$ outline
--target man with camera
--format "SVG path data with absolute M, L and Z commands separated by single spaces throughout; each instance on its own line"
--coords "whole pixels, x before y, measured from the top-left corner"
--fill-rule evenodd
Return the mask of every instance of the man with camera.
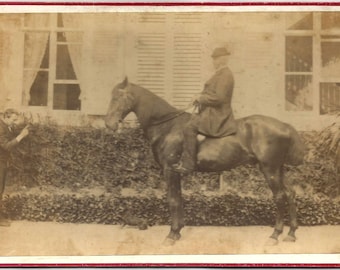
M 14 132 L 14 129 L 22 122 L 19 113 L 14 109 L 7 109 L 0 118 L 0 209 L 2 204 L 2 197 L 5 187 L 8 165 L 10 153 L 14 148 L 18 146 L 21 141 L 30 133 L 27 126 L 21 130 L 21 131 L 17 136 Z M 2 216 L 0 212 L 0 226 L 10 226 L 10 222 Z

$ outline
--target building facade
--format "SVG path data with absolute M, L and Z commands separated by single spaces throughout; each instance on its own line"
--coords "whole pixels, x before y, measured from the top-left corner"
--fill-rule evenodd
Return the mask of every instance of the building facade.
M 112 88 L 126 76 L 133 82 L 141 85 L 157 94 L 179 109 L 187 107 L 192 96 L 202 91 L 205 82 L 214 72 L 210 56 L 212 50 L 218 46 L 226 46 L 231 52 L 229 65 L 234 74 L 235 80 L 233 106 L 236 118 L 254 114 L 265 114 L 290 123 L 300 130 L 321 129 L 333 121 L 340 107 L 340 13 L 334 12 L 177 12 L 146 12 L 140 13 L 118 12 L 102 13 L 40 13 L 0 14 L 0 82 L 1 86 L 0 111 L 10 106 L 42 117 L 49 116 L 61 124 L 79 125 L 87 123 L 88 119 L 100 119 L 106 112 Z

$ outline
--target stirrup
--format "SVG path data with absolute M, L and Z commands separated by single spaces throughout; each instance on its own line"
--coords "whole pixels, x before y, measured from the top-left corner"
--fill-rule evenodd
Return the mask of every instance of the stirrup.
M 191 173 L 194 171 L 191 169 L 189 169 L 183 166 L 183 165 L 180 161 L 180 163 L 173 164 L 172 167 L 173 171 L 174 171 L 181 174 L 186 175 Z

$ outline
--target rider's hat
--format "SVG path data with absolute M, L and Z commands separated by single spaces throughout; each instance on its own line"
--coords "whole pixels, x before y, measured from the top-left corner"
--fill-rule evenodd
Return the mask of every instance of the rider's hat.
M 211 56 L 213 58 L 215 58 L 221 56 L 230 55 L 230 52 L 226 49 L 228 48 L 222 47 L 218 47 L 216 48 L 215 48 Z

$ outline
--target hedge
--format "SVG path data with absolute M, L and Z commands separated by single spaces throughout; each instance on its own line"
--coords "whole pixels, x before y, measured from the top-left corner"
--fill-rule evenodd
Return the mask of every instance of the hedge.
M 115 224 L 120 222 L 122 212 L 129 208 L 135 215 L 145 217 L 150 224 L 169 224 L 168 207 L 165 198 L 154 195 L 160 191 L 165 195 L 165 188 L 158 165 L 154 162 L 149 146 L 140 129 L 125 129 L 120 133 L 114 133 L 106 129 L 98 129 L 90 127 L 62 127 L 51 124 L 34 124 L 31 129 L 31 135 L 24 140 L 22 146 L 13 152 L 10 178 L 7 188 L 7 195 L 4 199 L 4 212 L 13 219 L 44 220 L 67 222 Z M 187 225 L 273 225 L 275 208 L 271 193 L 263 176 L 255 166 L 248 165 L 239 167 L 223 174 L 224 190 L 219 192 L 219 173 L 197 173 L 192 177 L 185 177 L 182 182 L 183 189 L 188 193 L 184 196 Z M 285 166 L 286 175 L 296 191 L 300 224 L 305 225 L 328 224 L 339 224 L 340 211 L 339 206 L 339 183 L 335 175 L 332 156 L 318 150 L 317 132 L 305 132 L 300 133 L 310 150 L 305 163 L 299 167 Z M 148 196 L 123 196 L 123 191 L 128 188 Z M 87 191 L 102 189 L 97 195 Z
M 169 224 L 169 212 L 165 196 L 160 197 L 156 196 L 119 196 L 111 194 L 91 195 L 67 194 L 48 194 L 17 194 L 4 197 L 5 214 L 12 219 L 17 220 L 66 222 L 79 223 L 122 224 L 122 214 L 127 211 L 133 216 L 145 219 L 149 225 L 160 225 Z M 236 194 L 214 194 L 195 193 L 184 195 L 185 223 L 189 225 L 239 226 L 246 225 L 273 225 L 275 220 L 275 206 L 271 198 L 242 197 Z M 300 225 L 323 225 L 327 224 L 340 225 L 339 206 L 339 201 L 331 200 L 326 197 L 316 199 L 305 197 L 297 197 L 298 219 Z

